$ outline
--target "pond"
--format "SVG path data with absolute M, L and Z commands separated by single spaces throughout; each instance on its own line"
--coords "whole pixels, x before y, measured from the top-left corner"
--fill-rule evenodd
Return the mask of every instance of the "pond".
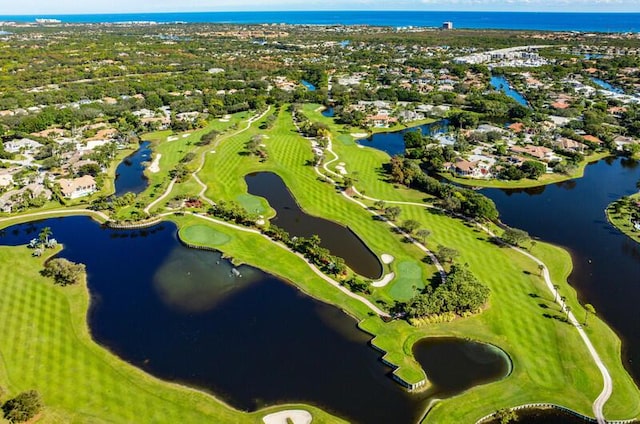
M 301 209 L 283 181 L 277 174 L 269 172 L 261 172 L 247 175 L 245 179 L 250 194 L 265 198 L 276 212 L 276 216 L 271 222 L 284 229 L 292 236 L 307 237 L 318 235 L 321 240 L 321 246 L 325 247 L 334 255 L 343 258 L 348 266 L 357 273 L 367 278 L 376 279 L 381 277 L 383 269 L 379 259 L 354 232 L 347 227 L 325 219 L 308 215 Z
M 118 166 L 116 170 L 115 187 L 116 190 L 115 195 L 120 197 L 128 192 L 131 192 L 137 195 L 146 189 L 148 185 L 148 180 L 144 174 L 145 166 L 145 162 L 150 162 L 151 156 L 150 141 L 143 141 L 136 152 L 125 158 Z
M 511 370 L 511 362 L 507 355 L 500 349 L 492 345 L 461 339 L 447 337 L 425 338 L 414 345 L 413 352 L 416 359 L 424 368 L 430 382 L 440 394 L 454 395 L 474 386 L 498 380 L 510 374 Z
M 504 76 L 500 75 L 492 75 L 490 81 L 491 84 L 494 89 L 501 91 L 518 102 L 518 103 L 523 106 L 530 107 L 527 101 L 522 94 L 512 88 L 507 80 Z
M 382 132 L 371 135 L 369 138 L 359 140 L 358 143 L 361 145 L 378 149 L 385 152 L 391 156 L 400 155 L 404 154 L 405 150 L 405 145 L 403 137 L 406 132 L 420 130 L 423 135 L 434 136 L 448 132 L 449 121 L 446 118 L 435 122 L 392 132 Z
M 620 89 L 601 79 L 593 77 L 591 77 L 591 79 L 594 83 L 608 91 L 615 92 L 613 93 L 623 94 L 624 90 Z
M 308 91 L 315 91 L 316 89 L 316 87 L 311 83 L 305 80 L 301 80 L 301 84 L 305 87 L 306 87 Z
M 380 353 L 367 345 L 370 336 L 358 330 L 354 320 L 335 307 L 316 301 L 285 282 L 252 267 L 244 266 L 236 268 L 241 276 L 234 276 L 233 266 L 218 253 L 185 248 L 176 238 L 176 226 L 167 222 L 144 230 L 114 230 L 99 225 L 87 217 L 77 216 L 39 221 L 6 228 L 0 235 L 0 243 L 7 245 L 25 244 L 45 227 L 51 227 L 54 236 L 66 247 L 59 256 L 86 264 L 91 301 L 88 319 L 92 336 L 96 341 L 128 362 L 159 378 L 189 385 L 214 394 L 236 408 L 252 411 L 265 406 L 293 402 L 314 404 L 354 423 L 413 423 L 421 416 L 430 398 L 446 396 L 450 392 L 435 388 L 427 393 L 411 394 L 390 378 L 390 369 L 380 362 Z M 470 360 L 446 353 L 431 354 L 427 345 L 425 361 L 435 361 L 439 357 L 445 364 L 423 364 L 428 370 L 444 366 L 452 370 L 458 369 L 457 361 L 466 362 Z M 463 350 L 478 367 L 485 367 L 487 352 L 467 345 Z M 480 382 L 471 368 L 469 382 L 455 380 L 457 388 Z M 422 343 L 416 350 L 421 355 Z
M 328 106 L 330 107 L 326 107 L 321 113 L 322 115 L 326 117 L 333 118 L 335 115 L 334 107 L 332 106 Z
M 570 284 L 577 289 L 582 304 L 589 303 L 593 304 L 599 316 L 608 322 L 623 340 L 623 362 L 636 381 L 640 383 L 640 324 L 637 311 L 637 301 L 640 297 L 640 246 L 608 223 L 604 211 L 608 204 L 621 197 L 636 192 L 635 184 L 640 178 L 640 163 L 624 158 L 609 158 L 587 166 L 584 178 L 526 190 L 508 190 L 486 189 L 481 192 L 494 200 L 500 212 L 502 221 L 510 226 L 526 230 L 534 237 L 565 247 L 571 252 L 574 268 L 569 278 Z

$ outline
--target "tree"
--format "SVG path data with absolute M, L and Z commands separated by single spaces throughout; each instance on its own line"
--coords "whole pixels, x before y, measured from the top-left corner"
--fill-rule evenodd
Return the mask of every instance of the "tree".
M 46 245 L 49 241 L 49 237 L 52 235 L 52 231 L 50 227 L 44 227 L 40 232 L 38 238 L 40 242 Z
M 588 322 L 588 317 L 591 313 L 591 315 L 595 315 L 596 313 L 596 311 L 593 305 L 591 304 L 585 304 L 584 307 L 585 311 L 585 315 L 584 324 L 586 326 L 588 325 L 587 320 Z
M 514 410 L 507 408 L 503 409 L 501 409 L 497 411 L 494 415 L 494 417 L 498 420 L 500 424 L 508 424 L 512 422 L 517 421 L 517 416 Z
M 569 318 L 569 314 L 570 314 L 572 309 L 569 305 L 565 306 L 565 310 L 567 319 Z
M 386 205 L 384 201 L 382 200 L 376 200 L 378 201 L 374 202 L 374 207 L 380 211 L 382 211 L 384 210 Z
M 384 217 L 391 221 L 395 221 L 399 216 L 402 210 L 398 207 L 389 207 L 384 210 Z
M 55 258 L 46 262 L 44 270 L 42 271 L 42 275 L 53 278 L 56 284 L 64 285 L 75 284 L 80 282 L 85 273 L 86 268 L 84 264 L 77 264 L 66 259 L 62 258 Z
M 515 246 L 519 246 L 526 241 L 530 239 L 529 235 L 526 231 L 512 228 L 509 228 L 503 232 L 502 239 L 507 243 Z
M 528 178 L 533 179 L 537 179 L 541 176 L 546 172 L 546 167 L 543 163 L 536 161 L 531 160 L 527 160 L 522 163 L 520 169 Z
M 409 234 L 411 234 L 420 227 L 420 223 L 415 220 L 409 219 L 404 221 L 401 228 Z
M 416 236 L 421 240 L 423 244 L 426 242 L 426 238 L 432 233 L 428 230 L 426 229 L 421 229 L 416 232 Z
M 440 262 L 453 263 L 454 259 L 459 256 L 459 252 L 455 249 L 451 248 L 441 245 L 439 245 L 435 255 Z
M 554 295 L 555 293 L 554 299 L 554 303 L 557 302 L 559 293 L 559 285 L 555 284 L 553 285 L 554 291 Z
M 13 423 L 17 423 L 29 421 L 31 419 L 40 412 L 43 406 L 39 393 L 33 390 L 21 393 L 3 404 L 2 409 L 6 419 Z

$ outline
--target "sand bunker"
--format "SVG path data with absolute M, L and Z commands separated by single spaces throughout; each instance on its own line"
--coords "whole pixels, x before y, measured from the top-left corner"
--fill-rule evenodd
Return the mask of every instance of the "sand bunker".
M 392 255 L 388 254 L 382 254 L 381 257 L 382 262 L 385 264 L 389 264 L 393 262 L 395 258 Z
M 274 413 L 270 414 L 262 418 L 265 424 L 287 424 L 290 422 L 294 424 L 310 424 L 312 421 L 312 415 L 308 411 L 302 410 L 287 410 Z
M 159 162 L 162 156 L 161 154 L 157 154 L 153 161 L 149 167 L 149 172 L 154 173 L 156 173 L 160 171 L 159 164 Z
M 394 273 L 390 273 L 388 274 L 387 274 L 380 280 L 372 283 L 372 286 L 378 288 L 386 286 L 389 283 L 395 278 L 395 274 Z
M 367 133 L 351 133 L 350 135 L 355 138 L 357 139 L 360 138 L 366 138 L 370 135 Z

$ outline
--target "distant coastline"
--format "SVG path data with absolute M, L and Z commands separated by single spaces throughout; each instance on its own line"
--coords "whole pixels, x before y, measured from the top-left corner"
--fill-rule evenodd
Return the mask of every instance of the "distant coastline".
M 535 30 L 546 31 L 568 31 L 614 33 L 627 32 L 640 33 L 640 13 L 566 13 L 544 12 L 482 12 L 404 11 L 280 11 L 276 12 L 210 12 L 164 13 L 91 14 L 45 15 L 0 15 L 0 22 L 35 23 L 36 19 L 55 19 L 67 24 L 82 23 L 136 23 L 140 24 L 193 23 L 262 24 L 357 25 L 400 27 L 440 27 L 445 20 L 453 22 L 455 28 L 466 29 Z

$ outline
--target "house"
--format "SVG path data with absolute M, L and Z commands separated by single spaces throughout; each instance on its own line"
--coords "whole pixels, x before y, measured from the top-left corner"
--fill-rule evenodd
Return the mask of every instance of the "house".
M 22 150 L 28 151 L 37 149 L 43 146 L 42 144 L 30 139 L 24 138 L 19 140 L 11 140 L 4 144 L 4 147 L 7 152 L 13 153 L 17 153 Z
M 95 179 L 89 175 L 85 175 L 85 176 L 73 179 L 66 179 L 62 178 L 58 180 L 62 192 L 65 197 L 72 199 L 74 199 L 92 194 L 97 190 Z
M 52 195 L 51 191 L 40 184 L 35 183 L 31 183 L 22 188 L 9 191 L 0 196 L 0 211 L 3 212 L 10 213 L 18 209 L 22 203 L 24 208 L 24 197 L 33 199 L 43 195 L 47 200 L 51 199 Z
M 565 137 L 561 137 L 556 140 L 553 143 L 554 146 L 560 149 L 576 153 L 584 153 L 587 147 L 585 144 L 576 141 Z
M 454 163 L 448 163 L 444 165 L 446 169 L 452 171 L 459 176 L 473 178 L 491 178 L 492 176 L 490 170 L 491 164 L 481 161 L 469 161 L 458 157 Z
M 372 115 L 366 117 L 366 121 L 372 126 L 382 128 L 386 128 L 393 124 L 397 123 L 397 118 L 382 114 Z
M 584 135 L 583 138 L 585 141 L 600 145 L 603 143 L 599 138 L 591 135 Z
M 524 147 L 518 146 L 511 146 L 510 151 L 517 154 L 527 154 L 541 160 L 546 161 L 551 161 L 554 157 L 552 149 L 546 147 L 540 146 L 534 146 L 528 145 Z

